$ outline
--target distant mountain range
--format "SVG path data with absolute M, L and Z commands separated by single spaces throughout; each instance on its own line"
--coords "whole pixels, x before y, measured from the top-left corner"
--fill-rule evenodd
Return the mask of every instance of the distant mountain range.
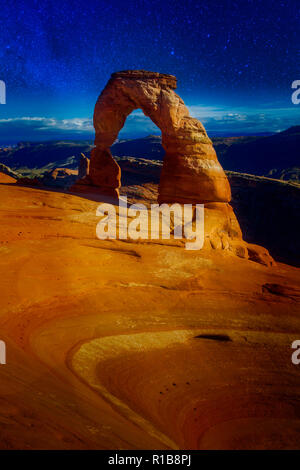
M 300 181 L 300 126 L 294 126 L 282 132 L 268 136 L 217 137 L 212 139 L 215 148 L 219 159 L 224 169 L 256 175 L 263 175 L 278 179 Z M 39 173 L 51 170 L 57 167 L 73 169 L 77 167 L 81 152 L 88 156 L 93 146 L 93 141 L 50 141 L 46 142 L 21 142 L 15 147 L 0 148 L 0 163 L 7 165 L 13 170 L 22 172 L 23 174 L 35 172 Z M 164 151 L 161 145 L 161 136 L 150 135 L 150 136 L 136 139 L 120 140 L 115 143 L 111 149 L 113 155 L 119 157 L 129 157 L 142 158 L 148 160 L 163 160 Z
M 147 159 L 156 160 L 163 160 L 164 154 L 165 153 L 161 145 L 161 136 L 149 135 L 149 136 L 142 138 L 126 140 L 121 140 L 117 142 L 112 146 L 111 151 L 114 156 L 129 156 L 138 158 L 138 157 Z
M 274 174 L 281 175 L 280 171 L 296 167 L 300 167 L 300 126 L 294 126 L 282 132 L 269 136 L 256 138 L 252 137 L 241 140 L 238 139 L 222 151 L 221 148 L 218 153 L 218 145 L 215 146 L 220 160 L 225 169 L 230 170 L 258 175 L 269 175 Z M 275 168 L 276 172 L 273 171 Z
M 20 142 L 17 146 L 4 148 L 0 149 L 0 162 L 15 170 L 21 171 L 25 169 L 32 170 L 34 169 L 47 171 L 59 167 L 77 168 L 81 152 L 89 154 L 93 146 L 92 141 L 46 141 L 44 142 Z

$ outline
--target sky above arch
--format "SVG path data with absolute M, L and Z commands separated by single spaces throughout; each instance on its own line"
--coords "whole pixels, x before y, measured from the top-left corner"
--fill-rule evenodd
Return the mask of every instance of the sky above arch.
M 192 115 L 201 119 L 210 135 L 234 135 L 246 133 L 276 132 L 300 123 L 300 106 L 292 103 L 292 82 L 300 78 L 300 10 L 298 0 L 230 0 L 226 1 L 166 0 L 59 0 L 16 0 L 1 4 L 0 27 L 0 79 L 6 82 L 6 105 L 0 105 L 0 140 L 35 140 L 57 138 L 93 138 L 93 130 L 91 121 L 94 105 L 98 96 L 112 72 L 129 69 L 143 69 L 174 74 L 178 80 L 178 92 L 187 104 Z M 123 136 L 133 137 L 158 132 L 156 128 L 139 110 L 130 116 L 123 130 Z

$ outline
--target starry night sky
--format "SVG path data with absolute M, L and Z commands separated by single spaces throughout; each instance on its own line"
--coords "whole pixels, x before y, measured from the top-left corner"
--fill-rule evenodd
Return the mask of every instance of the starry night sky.
M 9 2 L 1 2 L 0 21 L 0 79 L 5 81 L 7 89 L 7 105 L 0 105 L 0 141 L 16 138 L 36 140 L 61 136 L 92 136 L 91 118 L 95 101 L 113 71 L 128 69 L 144 69 L 174 74 L 178 80 L 178 92 L 189 107 L 192 115 L 200 118 L 211 135 L 250 133 L 282 130 L 294 124 L 300 124 L 300 107 L 291 103 L 291 83 L 300 77 L 300 5 L 298 0 L 241 0 L 237 1 L 203 0 L 22 0 L 14 0 Z M 132 136 L 158 132 L 152 122 L 136 111 L 127 121 L 123 134 Z

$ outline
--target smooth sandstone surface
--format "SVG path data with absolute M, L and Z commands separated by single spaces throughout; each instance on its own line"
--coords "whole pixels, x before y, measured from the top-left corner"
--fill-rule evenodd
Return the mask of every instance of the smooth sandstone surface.
M 270 267 L 236 255 L 216 242 L 212 250 L 209 232 L 204 249 L 198 252 L 187 252 L 178 241 L 101 241 L 96 238 L 96 209 L 99 203 L 82 196 L 14 185 L 0 184 L 0 339 L 7 343 L 7 365 L 0 365 L 0 449 L 177 449 L 297 448 L 300 440 L 300 369 L 291 362 L 291 342 L 300 338 L 300 278 L 298 269 L 278 263 L 276 267 Z M 210 227 L 218 209 L 211 207 Z

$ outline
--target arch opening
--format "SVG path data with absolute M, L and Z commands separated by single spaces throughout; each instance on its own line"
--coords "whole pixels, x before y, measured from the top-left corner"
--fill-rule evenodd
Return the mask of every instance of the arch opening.
M 121 183 L 120 192 L 124 187 L 148 184 L 159 184 L 161 170 L 165 152 L 161 144 L 161 131 L 152 121 L 149 117 L 144 115 L 142 110 L 138 109 L 137 112 L 133 111 L 127 118 L 123 127 L 120 131 L 117 139 L 110 148 L 110 152 L 120 167 L 121 171 Z

